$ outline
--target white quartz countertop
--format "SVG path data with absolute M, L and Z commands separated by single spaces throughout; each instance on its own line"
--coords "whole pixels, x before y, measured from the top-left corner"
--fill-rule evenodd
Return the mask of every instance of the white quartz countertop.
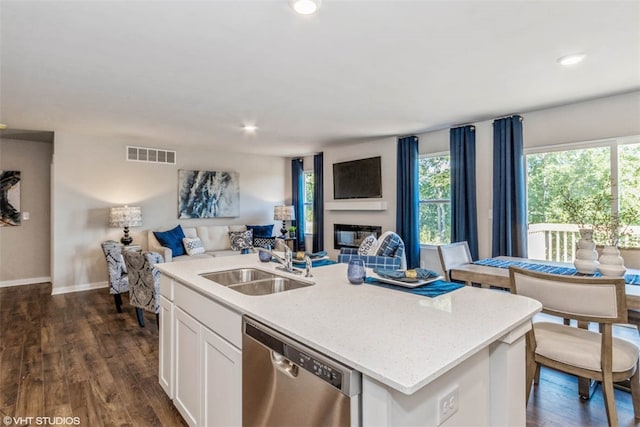
M 237 268 L 251 267 L 288 275 L 275 269 L 279 265 L 273 262 L 260 263 L 256 254 L 157 264 L 163 273 L 242 314 L 246 314 L 271 326 L 275 329 L 405 394 L 411 394 L 485 347 L 523 324 L 541 308 L 540 303 L 531 299 L 495 290 L 466 287 L 435 298 L 430 298 L 368 284 L 351 285 L 346 278 L 346 264 L 336 264 L 314 268 L 310 279 L 295 277 L 303 281 L 311 280 L 316 285 L 270 295 L 258 296 L 245 295 L 200 277 L 201 273 Z

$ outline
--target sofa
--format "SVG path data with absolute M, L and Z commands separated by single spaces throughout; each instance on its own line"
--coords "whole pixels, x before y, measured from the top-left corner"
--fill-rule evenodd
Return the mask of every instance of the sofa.
M 162 233 L 170 233 L 180 228 L 187 240 L 177 237 L 173 243 L 182 245 L 183 254 L 175 256 L 174 250 L 169 247 L 172 245 L 163 245 L 158 239 L 152 230 L 148 230 L 148 250 L 161 254 L 166 262 L 190 260 L 241 254 L 242 249 L 233 250 L 230 234 L 242 237 L 243 232 L 247 232 L 248 228 L 255 232 L 261 230 L 258 234 L 268 232 L 270 235 L 272 226 L 221 225 L 205 225 L 207 226 L 185 227 L 178 226 L 171 230 L 165 231 Z M 190 255 L 188 254 L 189 250 L 184 246 L 192 242 L 198 245 L 199 243 L 196 238 L 201 242 L 201 246 Z M 253 236 L 251 241 L 243 242 L 242 247 L 246 248 L 254 245 Z

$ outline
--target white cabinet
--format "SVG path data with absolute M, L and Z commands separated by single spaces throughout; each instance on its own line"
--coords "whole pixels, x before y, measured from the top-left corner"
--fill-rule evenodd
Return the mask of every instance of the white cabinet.
M 200 358 L 201 324 L 176 306 L 174 314 L 175 318 L 175 389 L 174 404 L 190 427 L 200 425 L 200 415 L 201 407 Z
M 218 335 L 202 326 L 202 344 L 201 348 L 202 364 L 202 422 L 202 426 L 240 426 L 242 418 L 242 356 L 241 351 L 227 342 Z
M 162 295 L 160 298 L 160 312 L 159 317 L 160 321 L 159 328 L 159 382 L 161 386 L 168 395 L 170 399 L 174 398 L 174 332 L 174 304 Z
M 191 289 L 181 283 L 162 276 L 161 281 L 160 320 L 160 351 L 159 382 L 187 423 L 191 426 L 242 426 L 241 315 Z

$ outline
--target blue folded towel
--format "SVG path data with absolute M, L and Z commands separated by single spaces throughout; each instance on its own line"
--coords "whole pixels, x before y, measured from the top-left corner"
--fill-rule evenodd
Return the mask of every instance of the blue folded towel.
M 406 270 L 377 269 L 372 270 L 381 277 L 394 280 L 405 281 L 411 281 L 426 280 L 437 277 L 440 275 L 433 271 L 421 268 L 417 268 L 409 271 L 409 275 Z

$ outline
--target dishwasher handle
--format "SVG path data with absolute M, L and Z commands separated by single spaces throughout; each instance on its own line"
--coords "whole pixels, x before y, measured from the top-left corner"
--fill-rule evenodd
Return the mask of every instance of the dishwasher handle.
M 276 369 L 282 373 L 290 378 L 297 378 L 299 370 L 299 367 L 284 356 L 280 354 L 275 351 L 271 350 L 271 357 L 272 363 Z

